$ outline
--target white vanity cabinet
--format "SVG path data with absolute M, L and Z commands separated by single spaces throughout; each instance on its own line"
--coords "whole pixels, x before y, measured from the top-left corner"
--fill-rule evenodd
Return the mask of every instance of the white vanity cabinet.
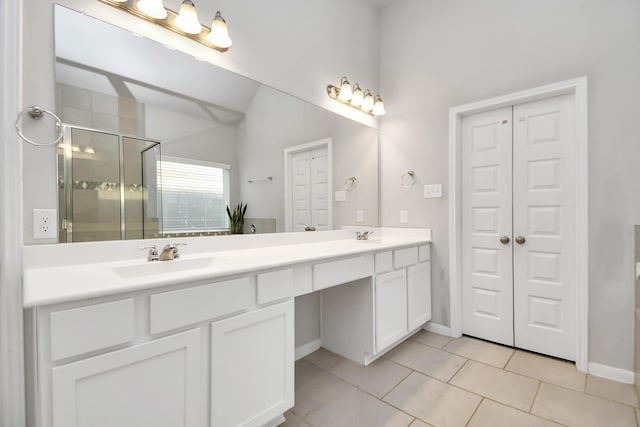
M 375 342 L 376 353 L 382 352 L 422 326 L 431 319 L 431 283 L 430 248 L 428 245 L 398 249 L 379 253 L 375 255 L 375 272 L 384 272 L 375 276 L 375 323 L 376 327 Z
M 282 414 L 294 405 L 294 323 L 293 276 L 291 269 L 265 271 L 224 279 L 182 284 L 160 289 L 133 292 L 118 296 L 34 308 L 27 312 L 27 323 L 31 330 L 34 360 L 31 372 L 38 373 L 31 386 L 30 410 L 33 414 L 28 427 L 251 427 L 274 426 L 282 422 Z
M 286 302 L 213 323 L 211 329 L 211 427 L 228 426 L 258 427 L 264 425 L 280 415 L 293 406 L 294 400 L 294 304 L 291 300 Z
M 138 427 L 143 426 L 166 427 L 196 427 L 201 425 L 200 418 L 202 363 L 201 338 L 200 330 L 196 329 L 113 352 L 52 368 L 52 411 L 54 427 Z

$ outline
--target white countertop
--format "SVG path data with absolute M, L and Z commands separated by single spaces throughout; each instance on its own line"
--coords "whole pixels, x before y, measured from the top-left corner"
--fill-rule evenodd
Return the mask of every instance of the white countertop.
M 72 301 L 199 280 L 211 279 L 284 266 L 426 243 L 432 242 L 430 229 L 404 229 L 382 228 L 368 241 L 357 241 L 353 236 L 353 230 L 344 230 L 309 233 L 284 233 L 276 235 L 229 236 L 225 239 L 219 237 L 186 239 L 192 247 L 181 248 L 181 258 L 171 261 L 147 262 L 142 253 L 138 253 L 137 247 L 143 244 L 155 243 L 159 247 L 174 240 L 101 242 L 97 243 L 32 246 L 24 247 L 23 304 L 25 308 Z M 122 261 L 122 248 L 136 247 L 135 256 Z M 73 264 L 72 259 L 78 259 L 77 263 Z

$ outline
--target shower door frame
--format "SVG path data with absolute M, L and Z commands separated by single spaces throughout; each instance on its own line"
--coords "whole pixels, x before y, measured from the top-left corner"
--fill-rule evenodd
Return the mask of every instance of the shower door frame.
M 90 132 L 112 135 L 118 137 L 119 181 L 120 205 L 120 240 L 125 240 L 126 226 L 125 218 L 124 157 L 124 138 L 127 138 L 146 141 L 156 145 L 151 145 L 143 150 L 143 152 L 156 146 L 161 147 L 161 141 L 150 138 L 146 138 L 135 135 L 123 134 L 92 128 L 63 123 L 62 125 L 64 158 L 62 164 L 63 170 L 62 169 L 64 197 L 64 216 L 62 214 L 60 197 L 58 195 L 58 208 L 61 213 L 58 219 L 58 223 L 60 234 L 64 233 L 66 238 L 65 243 L 73 243 L 73 221 L 70 217 L 73 207 L 73 193 L 72 138 L 71 134 L 74 129 Z M 59 163 L 56 158 L 56 177 L 60 177 Z M 58 182 L 58 191 L 60 191 L 60 187 Z M 56 151 L 56 156 L 60 155 Z

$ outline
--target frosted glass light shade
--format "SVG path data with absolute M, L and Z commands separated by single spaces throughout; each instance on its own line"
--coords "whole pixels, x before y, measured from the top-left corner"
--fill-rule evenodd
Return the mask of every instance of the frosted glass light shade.
M 350 102 L 353 106 L 359 107 L 362 105 L 364 98 L 363 92 L 362 90 L 357 83 L 354 85 L 352 98 Z
M 339 94 L 338 99 L 344 102 L 347 102 L 351 100 L 353 96 L 353 91 L 351 86 L 346 77 L 341 78 L 341 85 Z
M 387 113 L 386 112 L 383 101 L 379 95 L 376 95 L 374 102 L 374 107 L 372 113 L 377 116 L 383 115 Z
M 189 34 L 198 34 L 202 31 L 202 27 L 198 19 L 197 11 L 193 3 L 189 0 L 184 0 L 180 7 L 179 14 L 175 19 L 175 23 L 180 29 Z
M 226 22 L 222 17 L 220 12 L 218 11 L 215 16 L 211 27 L 211 31 L 207 37 L 208 41 L 212 43 L 213 45 L 223 49 L 229 48 L 232 44 L 232 41 L 230 37 L 228 32 L 228 28 Z
M 369 112 L 373 110 L 374 108 L 374 100 L 373 96 L 369 90 L 367 88 L 364 95 L 364 99 L 361 108 L 366 111 Z
M 165 19 L 167 16 L 167 12 L 165 8 L 162 0 L 138 0 L 137 4 L 137 8 L 144 14 L 152 18 L 157 19 Z

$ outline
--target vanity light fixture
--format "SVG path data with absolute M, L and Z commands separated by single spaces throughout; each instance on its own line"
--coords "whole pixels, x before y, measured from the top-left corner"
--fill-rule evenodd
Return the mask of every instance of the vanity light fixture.
M 164 7 L 163 0 L 97 0 L 101 2 L 125 11 L 147 21 L 152 22 L 178 34 L 182 35 L 221 52 L 225 52 L 231 47 L 232 43 L 226 22 L 218 10 L 215 15 L 212 22 L 211 28 L 201 25 L 194 2 L 190 0 L 183 0 L 178 13 Z
M 327 85 L 327 93 L 330 98 L 338 101 L 357 109 L 370 115 L 377 116 L 384 115 L 386 112 L 383 102 L 379 94 L 374 97 L 369 88 L 363 91 L 357 82 L 352 86 L 346 77 L 342 77 L 339 87 L 332 85 Z

